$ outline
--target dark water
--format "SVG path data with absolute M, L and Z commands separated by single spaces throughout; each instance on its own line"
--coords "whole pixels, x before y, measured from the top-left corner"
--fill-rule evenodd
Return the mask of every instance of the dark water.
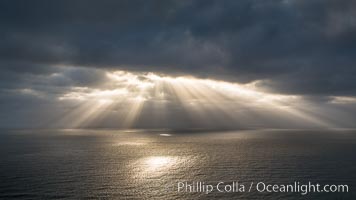
M 356 131 L 349 130 L 327 131 L 303 131 L 281 130 L 245 131 L 206 133 L 178 133 L 147 131 L 130 132 L 110 130 L 26 130 L 8 131 L 3 130 L 0 136 L 0 198 L 5 199 L 140 199 L 356 199 Z M 348 184 L 349 192 L 323 193 L 311 193 L 304 195 L 297 193 L 272 193 L 252 191 L 223 193 L 216 191 L 210 193 L 178 191 L 178 182 L 186 182 L 190 183 L 199 181 L 209 184 L 215 184 L 222 180 L 227 184 L 237 181 L 242 184 L 263 182 L 267 184 L 288 184 L 298 181 L 302 183 L 339 184 Z

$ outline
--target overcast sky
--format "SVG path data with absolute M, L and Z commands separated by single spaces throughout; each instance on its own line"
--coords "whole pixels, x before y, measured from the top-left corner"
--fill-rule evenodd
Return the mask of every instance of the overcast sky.
M 246 86 L 253 84 L 254 90 L 267 94 L 299 98 L 292 106 L 298 118 L 305 117 L 304 121 L 297 120 L 285 122 L 278 121 L 287 114 L 282 115 L 259 109 L 254 105 L 245 106 L 242 99 L 234 101 L 243 107 L 233 106 L 239 114 L 229 113 L 237 121 L 247 126 L 284 127 L 301 127 L 312 118 L 322 124 L 328 124 L 334 127 L 355 127 L 356 115 L 356 0 L 288 0 L 188 1 L 106 0 L 102 1 L 78 0 L 44 1 L 32 0 L 1 0 L 0 8 L 0 127 L 50 127 L 61 119 L 66 118 L 66 112 L 86 102 L 73 102 L 68 96 L 79 95 L 93 97 L 87 94 L 97 91 L 121 89 L 129 86 L 123 83 L 107 84 L 112 81 L 110 74 L 116 71 L 126 71 L 122 76 L 143 80 L 142 84 L 151 84 L 153 80 L 146 76 L 149 71 L 164 77 L 192 77 L 199 82 L 198 87 L 208 87 L 210 83 L 203 82 L 208 79 Z M 156 109 L 149 101 L 143 107 L 135 127 L 171 127 L 175 128 L 204 127 L 215 119 L 210 119 L 201 124 L 196 112 L 188 118 L 181 108 L 183 103 L 171 97 L 165 99 L 166 106 L 167 116 L 152 121 L 149 113 Z M 105 114 L 105 117 L 88 122 L 85 126 L 96 127 L 120 127 L 115 120 L 124 120 L 121 116 L 114 120 L 112 114 Z M 224 119 L 225 123 L 212 125 L 220 128 L 232 122 L 223 117 L 228 106 L 224 104 L 211 109 L 204 106 L 200 107 L 216 114 L 215 118 Z M 145 94 L 145 100 L 154 100 L 153 95 Z M 210 91 L 209 95 L 221 95 L 221 91 Z M 118 112 L 122 109 L 116 105 L 109 108 Z M 60 127 L 72 127 L 63 121 Z M 173 96 L 166 87 L 162 91 Z M 241 120 L 242 115 L 250 119 Z M 133 93 L 132 84 L 129 92 Z M 202 93 L 200 98 L 207 97 Z M 158 85 L 151 86 L 157 89 Z

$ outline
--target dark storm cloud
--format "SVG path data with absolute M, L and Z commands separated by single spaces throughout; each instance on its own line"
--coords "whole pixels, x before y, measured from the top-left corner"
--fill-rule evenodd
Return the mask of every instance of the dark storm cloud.
M 0 66 L 4 74 L 10 74 L 1 81 L 2 86 L 24 79 L 19 73 L 33 74 L 52 73 L 53 69 L 47 66 L 64 65 L 84 66 L 102 68 L 153 71 L 168 73 L 183 73 L 241 82 L 248 82 L 256 80 L 263 80 L 259 85 L 267 90 L 284 93 L 316 95 L 356 95 L 356 2 L 351 0 L 303 0 L 263 1 L 253 0 L 231 1 L 81 1 L 35 1 L 0 1 Z M 78 78 L 78 84 L 93 80 L 89 75 L 80 75 L 82 71 L 68 76 Z

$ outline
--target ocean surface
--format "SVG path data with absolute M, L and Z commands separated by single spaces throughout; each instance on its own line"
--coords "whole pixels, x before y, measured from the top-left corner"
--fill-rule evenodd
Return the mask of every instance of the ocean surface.
M 324 199 L 356 199 L 356 130 L 255 130 L 212 132 L 178 132 L 159 130 L 90 130 L 1 130 L 0 137 L 0 199 Z M 324 184 L 348 184 L 348 192 L 311 192 L 303 195 L 299 192 L 260 192 L 254 187 L 259 183 L 283 185 L 297 182 L 301 184 L 315 183 Z M 240 186 L 246 186 L 245 191 L 221 192 L 215 189 L 209 193 L 195 190 L 189 191 L 189 185 L 216 185 L 222 181 L 226 185 L 239 182 Z M 252 182 L 252 190 L 248 191 Z

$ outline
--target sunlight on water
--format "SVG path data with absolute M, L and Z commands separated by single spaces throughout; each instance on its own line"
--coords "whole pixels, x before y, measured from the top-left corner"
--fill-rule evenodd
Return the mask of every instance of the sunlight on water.
M 160 134 L 158 135 L 166 137 L 173 136 L 171 134 Z
M 132 163 L 128 167 L 132 170 L 133 174 L 133 179 L 144 179 L 157 178 L 168 175 L 172 173 L 178 173 L 183 171 L 187 168 L 195 164 L 194 157 L 178 156 L 154 155 L 150 155 L 139 159 Z
M 139 146 L 147 144 L 144 142 L 120 142 L 118 143 L 117 143 L 113 146 Z
M 154 157 L 150 157 L 145 160 L 145 164 L 147 165 L 147 170 L 150 171 L 155 171 L 160 170 L 167 169 L 174 165 L 177 161 L 177 158 L 165 156 L 152 156 Z

